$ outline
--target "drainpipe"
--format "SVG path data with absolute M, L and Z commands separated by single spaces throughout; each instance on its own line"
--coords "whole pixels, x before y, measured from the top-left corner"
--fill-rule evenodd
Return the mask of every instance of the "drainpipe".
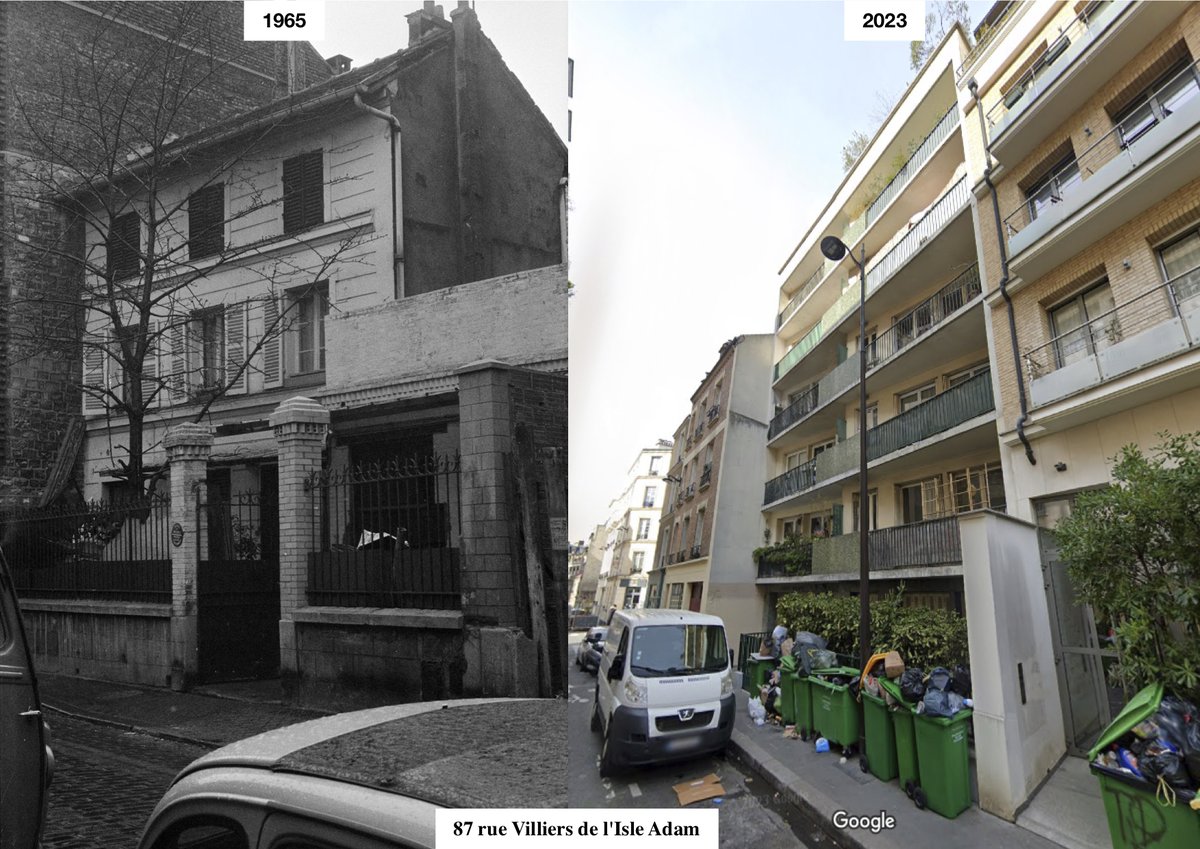
M 392 223 L 394 298 L 398 300 L 404 295 L 403 265 L 403 244 L 399 224 L 400 189 L 397 185 L 397 138 L 400 134 L 401 126 L 396 116 L 367 104 L 362 100 L 362 95 L 368 92 L 367 86 L 359 85 L 353 99 L 354 106 L 364 112 L 389 123 L 391 130 L 390 152 L 391 156 Z
M 985 166 L 983 177 L 990 191 L 993 208 L 1002 275 L 998 283 L 999 290 L 1007 305 L 1008 320 L 1011 347 L 1015 366 L 1020 412 L 1016 425 L 1018 438 L 1024 447 L 1026 456 L 1031 465 L 1036 465 L 1036 460 L 1031 443 L 1025 434 L 1024 428 L 1029 417 L 1022 369 L 1019 354 L 1014 312 L 1011 297 L 1006 289 L 1009 278 L 1008 260 L 1003 236 L 997 190 L 991 179 L 991 162 L 990 143 L 986 129 L 976 80 L 972 79 L 968 84 L 980 122 L 981 133 L 985 146 Z

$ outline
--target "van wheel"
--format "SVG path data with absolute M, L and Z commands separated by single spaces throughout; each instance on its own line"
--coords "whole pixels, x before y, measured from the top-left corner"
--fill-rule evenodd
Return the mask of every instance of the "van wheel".
M 599 774 L 601 778 L 607 778 L 613 776 L 616 770 L 612 754 L 612 748 L 610 744 L 611 731 L 611 727 L 605 731 L 603 738 L 602 749 L 599 764 Z

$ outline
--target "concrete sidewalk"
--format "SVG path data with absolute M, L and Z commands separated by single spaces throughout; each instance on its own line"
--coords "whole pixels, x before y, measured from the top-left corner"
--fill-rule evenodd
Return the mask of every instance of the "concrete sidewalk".
M 830 753 L 816 754 L 813 742 L 784 738 L 780 726 L 755 726 L 747 712 L 747 693 L 737 690 L 737 710 L 732 745 L 737 754 L 769 781 L 785 798 L 819 823 L 827 824 L 829 835 L 839 842 L 869 849 L 911 849 L 924 846 L 955 847 L 995 846 L 1016 849 L 1060 849 L 1060 845 L 1023 828 L 986 813 L 973 805 L 952 821 L 930 811 L 917 809 L 895 780 L 885 783 L 860 770 L 857 756 L 844 761 L 836 746 Z M 839 811 L 867 817 L 885 813 L 895 817 L 895 827 L 875 834 L 868 830 L 838 829 L 832 825 L 834 813 Z
M 43 707 L 50 711 L 164 738 L 214 748 L 269 730 L 326 715 L 318 711 L 285 706 L 277 681 L 216 685 L 187 693 L 158 688 L 43 673 L 37 676 Z

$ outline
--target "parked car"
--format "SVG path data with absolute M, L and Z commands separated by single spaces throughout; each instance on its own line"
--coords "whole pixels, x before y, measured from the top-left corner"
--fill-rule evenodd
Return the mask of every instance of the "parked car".
M 605 777 L 625 767 L 663 762 L 725 749 L 732 735 L 735 706 L 733 676 L 723 621 L 717 616 L 675 610 L 618 610 L 610 622 L 599 670 L 591 724 L 592 730 L 603 734 L 599 773 Z
M 0 549 L 0 751 L 2 755 L 4 779 L 0 781 L 0 849 L 31 849 L 39 845 L 54 768 L 54 759 L 50 744 L 50 730 L 42 713 L 31 649 L 25 634 L 14 587 L 4 555 Z
M 475 699 L 398 705 L 351 712 L 292 725 L 242 740 L 208 754 L 184 768 L 155 808 L 142 835 L 139 849 L 256 849 L 281 846 L 335 846 L 346 849 L 434 846 L 435 810 L 439 807 L 485 807 L 514 808 L 566 806 L 566 702 L 552 699 Z
M 581 670 L 596 673 L 598 669 L 608 628 L 603 626 L 589 628 L 577 649 L 576 658 L 576 664 Z

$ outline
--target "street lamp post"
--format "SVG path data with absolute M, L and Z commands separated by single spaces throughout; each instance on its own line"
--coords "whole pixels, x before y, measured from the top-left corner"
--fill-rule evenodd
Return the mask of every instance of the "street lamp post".
M 865 243 L 862 248 L 861 260 L 853 254 L 841 239 L 831 235 L 821 239 L 820 248 L 823 255 L 833 261 L 839 261 L 848 253 L 858 269 L 860 286 L 859 315 L 859 456 L 860 463 L 859 478 L 859 549 L 860 571 L 859 575 L 860 621 L 859 631 L 860 663 L 864 671 L 871 653 L 871 628 L 869 602 L 869 572 L 870 568 L 869 547 L 869 504 L 867 462 L 867 400 L 866 381 L 867 359 L 865 297 L 866 280 L 865 265 Z

